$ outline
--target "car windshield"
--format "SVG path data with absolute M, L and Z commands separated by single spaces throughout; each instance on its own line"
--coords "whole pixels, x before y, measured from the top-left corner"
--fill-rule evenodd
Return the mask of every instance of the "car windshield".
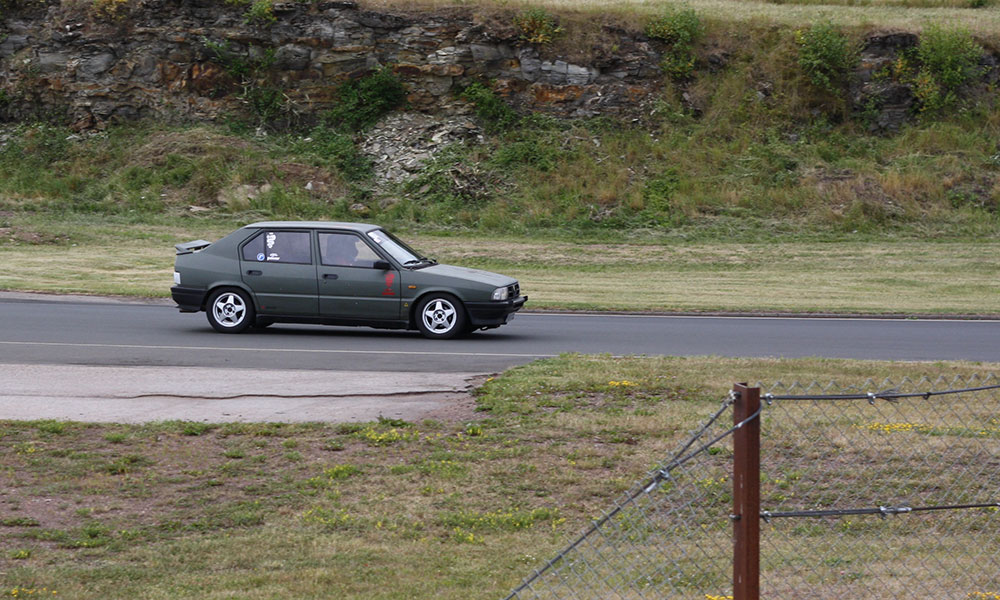
M 377 244 L 397 261 L 404 266 L 412 266 L 420 264 L 432 264 L 434 261 L 423 256 L 411 248 L 391 234 L 383 230 L 368 231 L 368 236 Z

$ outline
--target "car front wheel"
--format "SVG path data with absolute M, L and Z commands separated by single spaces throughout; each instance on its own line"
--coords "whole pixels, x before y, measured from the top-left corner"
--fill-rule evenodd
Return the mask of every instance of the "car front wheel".
M 222 333 L 241 333 L 253 325 L 255 320 L 253 305 L 247 293 L 241 290 L 229 289 L 224 289 L 213 293 L 206 307 L 208 321 L 215 330 Z
M 416 310 L 417 324 L 418 328 L 425 337 L 433 339 L 450 339 L 466 330 L 466 317 L 463 305 L 455 297 L 445 294 L 431 294 L 420 302 Z

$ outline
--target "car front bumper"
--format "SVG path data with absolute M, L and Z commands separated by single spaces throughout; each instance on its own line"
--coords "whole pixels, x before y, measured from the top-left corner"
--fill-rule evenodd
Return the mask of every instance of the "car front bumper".
M 474 302 L 469 302 L 465 304 L 471 324 L 476 327 L 490 327 L 502 325 L 509 321 L 512 315 L 523 307 L 528 298 L 526 295 L 506 301 Z
M 180 312 L 199 312 L 202 308 L 205 294 L 205 290 L 201 289 L 178 286 L 171 287 L 172 298 L 179 308 Z

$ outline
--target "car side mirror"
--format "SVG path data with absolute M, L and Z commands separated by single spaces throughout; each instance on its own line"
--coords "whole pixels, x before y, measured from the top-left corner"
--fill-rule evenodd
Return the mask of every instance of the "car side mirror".
M 390 263 L 384 260 L 376 260 L 373 265 L 373 268 L 379 270 L 387 270 L 391 269 Z

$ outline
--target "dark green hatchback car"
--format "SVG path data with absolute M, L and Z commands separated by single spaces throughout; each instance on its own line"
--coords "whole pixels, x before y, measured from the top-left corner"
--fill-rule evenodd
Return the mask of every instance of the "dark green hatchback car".
M 509 322 L 528 299 L 520 294 L 519 281 L 496 273 L 440 264 L 418 253 L 377 225 L 329 222 L 259 222 L 244 227 L 214 243 L 201 240 L 177 245 L 172 296 L 182 312 L 206 311 L 209 323 L 219 332 L 236 333 L 281 322 L 353 325 L 398 329 L 417 329 L 428 338 L 446 339 L 476 330 L 494 328 Z

